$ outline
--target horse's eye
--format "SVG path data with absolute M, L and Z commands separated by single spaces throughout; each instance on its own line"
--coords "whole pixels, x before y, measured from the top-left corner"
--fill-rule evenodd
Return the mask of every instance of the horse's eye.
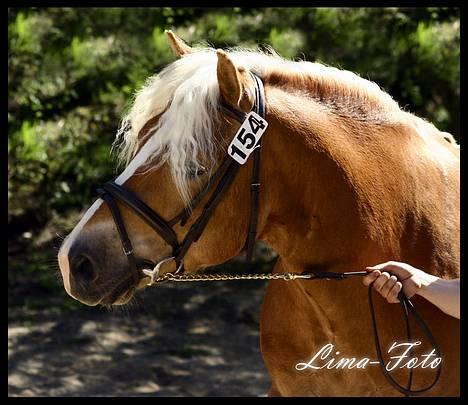
M 192 179 L 196 178 L 205 174 L 207 170 L 206 169 L 206 168 L 200 165 L 198 166 L 192 166 L 188 169 L 187 174 L 188 172 L 188 177 Z

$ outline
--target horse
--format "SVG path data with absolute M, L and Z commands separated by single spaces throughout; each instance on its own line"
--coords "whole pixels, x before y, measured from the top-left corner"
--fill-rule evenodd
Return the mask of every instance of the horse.
M 460 277 L 459 200 L 459 146 L 450 133 L 439 131 L 433 124 L 405 110 L 376 84 L 348 71 L 311 62 L 285 60 L 272 50 L 219 49 L 190 46 L 169 30 L 166 37 L 177 59 L 147 81 L 136 94 L 130 109 L 122 120 L 113 146 L 124 169 L 114 182 L 135 194 L 167 222 L 188 206 L 216 169 L 241 124 L 219 107 L 221 103 L 248 114 L 256 103 L 253 73 L 263 81 L 268 127 L 262 137 L 262 164 L 259 176 L 261 186 L 256 237 L 279 254 L 272 273 L 303 273 L 312 268 L 342 273 L 389 260 L 406 262 L 444 279 Z M 366 367 L 335 368 L 324 362 L 338 356 L 375 360 L 366 290 L 359 278 L 342 281 L 316 280 L 269 280 L 261 309 L 260 347 L 271 381 L 269 396 L 402 396 L 388 384 L 380 369 L 369 362 Z M 63 243 L 57 255 L 66 293 L 87 305 L 123 305 L 148 284 L 148 276 L 129 264 L 118 236 L 110 207 L 101 197 L 95 201 Z M 197 241 L 190 246 L 182 262 L 188 275 L 230 260 L 242 251 L 249 225 L 251 159 L 239 169 L 228 191 L 223 196 Z M 460 396 L 459 323 L 417 295 L 413 301 L 437 339 L 443 361 L 439 382 L 427 392 L 428 396 Z M 116 202 L 136 256 L 160 265 L 160 275 L 176 271 L 169 244 L 121 201 Z M 380 337 L 384 349 L 405 338 L 399 305 L 389 305 L 381 296 L 374 298 Z M 203 209 L 203 203 L 193 208 L 187 222 L 173 226 L 176 239 L 182 240 Z M 433 379 L 434 369 L 421 367 L 414 369 L 413 387 L 422 387 Z M 418 354 L 429 352 L 427 340 L 419 329 L 413 332 L 413 341 L 422 341 Z M 409 366 L 394 370 L 395 379 L 406 379 Z M 321 367 L 297 367 L 315 356 Z M 334 349 L 327 358 L 321 349 L 330 343 Z

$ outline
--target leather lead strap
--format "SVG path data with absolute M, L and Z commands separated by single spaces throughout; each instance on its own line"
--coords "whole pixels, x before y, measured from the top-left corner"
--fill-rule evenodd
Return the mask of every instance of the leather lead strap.
M 431 384 L 421 389 L 411 390 L 412 378 L 412 368 L 410 371 L 407 387 L 400 385 L 390 374 L 387 370 L 383 356 L 379 337 L 374 305 L 373 306 L 372 289 L 372 283 L 368 288 L 368 299 L 372 323 L 372 328 L 377 356 L 384 376 L 391 385 L 397 390 L 407 396 L 418 395 L 427 391 L 433 387 L 437 382 L 439 380 L 442 368 L 442 363 L 439 364 L 434 379 Z M 411 342 L 411 331 L 409 321 L 409 313 L 411 313 L 419 326 L 429 340 L 434 350 L 437 357 L 441 357 L 439 348 L 435 338 L 424 321 L 411 302 L 402 291 L 401 291 L 398 297 L 402 306 L 405 322 L 408 342 Z
M 411 388 L 413 377 L 413 368 L 410 369 L 408 381 L 406 387 L 399 384 L 391 375 L 387 370 L 381 347 L 376 318 L 375 310 L 373 302 L 373 283 L 368 286 L 368 301 L 372 324 L 372 329 L 376 351 L 379 362 L 383 375 L 394 388 L 403 394 L 407 396 L 419 395 L 429 390 L 438 382 L 441 373 L 442 363 L 439 363 L 433 382 L 424 388 L 412 390 Z M 437 357 L 441 357 L 440 351 L 436 339 L 410 300 L 401 290 L 398 296 L 403 312 L 405 323 L 407 338 L 407 342 L 412 342 L 412 336 L 409 318 L 409 313 L 411 313 L 421 329 L 430 342 L 434 350 Z M 342 280 L 352 276 L 364 276 L 370 274 L 366 271 L 350 272 L 339 273 L 315 270 L 311 269 L 304 272 L 303 274 L 312 274 L 316 277 L 312 279 L 337 280 Z

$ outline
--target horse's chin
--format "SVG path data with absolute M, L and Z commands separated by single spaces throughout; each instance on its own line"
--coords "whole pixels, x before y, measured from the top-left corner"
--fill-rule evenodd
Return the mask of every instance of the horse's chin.
M 117 295 L 116 294 L 117 291 L 112 292 L 101 299 L 98 303 L 93 305 L 99 304 L 107 306 L 116 305 L 123 305 L 128 304 L 135 295 L 136 291 L 141 290 L 147 287 L 150 280 L 150 277 L 142 277 L 137 283 L 129 288 L 123 292 Z
M 137 290 L 139 290 L 143 289 L 147 287 L 151 280 L 151 278 L 147 276 L 141 278 L 136 287 Z
M 108 288 L 109 292 L 102 296 L 99 301 L 98 304 L 105 306 L 124 305 L 130 302 L 133 297 L 138 289 L 140 289 L 141 282 L 140 278 L 135 281 L 135 277 L 131 277 L 126 279 L 122 282 L 112 288 L 113 289 Z
M 99 302 L 100 305 L 108 306 L 119 305 L 124 305 L 128 303 L 133 297 L 135 293 L 136 289 L 136 287 L 131 287 L 131 288 L 122 293 L 116 297 L 115 298 L 115 294 L 110 294 L 102 298 Z
M 130 302 L 134 295 L 134 289 L 128 291 L 121 296 L 114 302 L 111 304 L 109 305 L 124 305 Z
M 85 305 L 90 306 L 96 306 L 101 303 L 101 300 L 97 299 L 81 298 L 72 297 L 74 298 L 79 302 Z

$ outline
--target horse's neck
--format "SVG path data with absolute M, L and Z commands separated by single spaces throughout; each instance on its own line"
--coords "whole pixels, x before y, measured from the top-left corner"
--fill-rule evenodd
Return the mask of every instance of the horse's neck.
M 283 259 L 304 265 L 318 265 L 343 260 L 352 250 L 363 249 L 359 242 L 365 236 L 359 218 L 359 209 L 352 186 L 348 182 L 339 164 L 329 156 L 326 150 L 320 149 L 324 146 L 307 142 L 319 142 L 313 132 L 317 125 L 325 124 L 322 111 L 306 110 L 289 119 L 283 115 L 281 119 L 272 118 L 269 124 L 270 132 L 265 135 L 262 163 L 262 204 L 259 228 L 259 237 L 273 247 Z M 309 137 L 303 135 L 308 131 L 312 132 Z
M 262 164 L 262 192 L 259 228 L 259 237 L 273 247 L 283 259 L 302 265 L 324 265 L 345 271 L 351 263 L 357 266 L 373 264 L 391 259 L 407 261 L 417 266 L 431 268 L 433 273 L 445 273 L 444 266 L 452 267 L 457 258 L 450 264 L 443 260 L 438 263 L 432 252 L 436 248 L 448 249 L 452 240 L 445 230 L 443 246 L 436 246 L 434 229 L 438 232 L 445 227 L 438 213 L 442 202 L 434 199 L 432 211 L 417 193 L 402 186 L 406 180 L 417 185 L 443 189 L 440 180 L 422 175 L 416 167 L 413 172 L 404 166 L 412 163 L 396 161 L 403 155 L 402 136 L 397 129 L 387 128 L 387 142 L 379 141 L 381 128 L 376 125 L 375 134 L 367 127 L 360 142 L 370 142 L 365 145 L 353 144 L 353 136 L 360 130 L 359 126 L 344 120 L 338 123 L 319 104 L 282 93 L 269 91 L 270 105 L 276 105 L 277 110 L 271 110 L 270 132 L 265 135 Z M 388 157 L 388 162 L 380 162 L 377 153 L 364 155 L 360 146 L 371 148 L 388 148 L 379 154 Z

